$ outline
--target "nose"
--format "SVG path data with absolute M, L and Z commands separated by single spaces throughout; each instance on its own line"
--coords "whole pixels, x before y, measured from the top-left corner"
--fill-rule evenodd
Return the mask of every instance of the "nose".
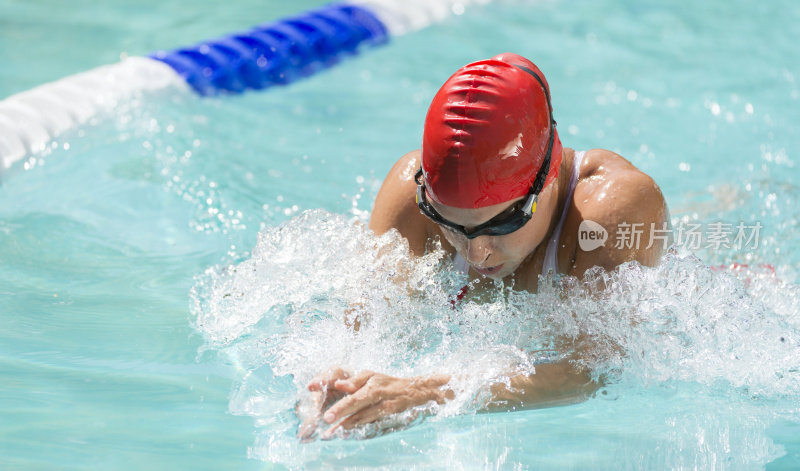
M 467 262 L 475 266 L 482 266 L 491 255 L 492 251 L 490 239 L 490 236 L 480 236 L 473 239 L 467 239 L 466 248 L 466 252 L 464 256 Z

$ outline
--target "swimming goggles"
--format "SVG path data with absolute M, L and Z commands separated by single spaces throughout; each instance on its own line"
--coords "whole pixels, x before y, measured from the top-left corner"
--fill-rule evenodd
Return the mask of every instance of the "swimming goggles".
M 418 206 L 422 213 L 434 222 L 464 236 L 469 239 L 473 239 L 483 235 L 497 236 L 511 233 L 519 229 L 529 221 L 536 209 L 538 194 L 529 194 L 527 199 L 508 208 L 488 221 L 469 230 L 465 227 L 444 218 L 427 200 L 425 188 L 422 178 L 422 170 L 420 169 L 415 176 L 415 180 L 418 185 L 416 199 Z
M 444 218 L 427 200 L 422 167 L 417 172 L 414 179 L 417 184 L 416 202 L 422 213 L 434 222 L 464 236 L 468 239 L 473 239 L 483 235 L 496 236 L 509 234 L 523 227 L 531 218 L 536 209 L 537 200 L 549 172 L 553 146 L 556 122 L 553 118 L 549 93 L 541 78 L 536 73 L 524 66 L 514 65 L 532 75 L 540 84 L 544 90 L 551 119 L 550 132 L 544 160 L 524 201 L 513 205 L 489 220 L 469 230 L 465 227 Z

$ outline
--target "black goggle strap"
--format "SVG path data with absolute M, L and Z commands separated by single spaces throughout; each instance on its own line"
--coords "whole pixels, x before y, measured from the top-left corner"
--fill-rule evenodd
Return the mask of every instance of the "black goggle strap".
M 550 117 L 551 123 L 550 135 L 548 141 L 548 145 L 545 154 L 545 158 L 540 169 L 535 178 L 532 186 L 531 193 L 538 194 L 543 189 L 544 183 L 549 172 L 556 124 L 553 114 L 549 91 L 544 82 L 539 75 L 532 70 L 524 66 L 516 64 L 511 64 L 534 77 L 541 86 L 544 91 Z
M 415 176 L 415 180 L 417 184 L 417 190 L 415 199 L 418 206 L 423 213 L 437 224 L 443 225 L 453 229 L 466 235 L 469 235 L 464 227 L 451 222 L 443 218 L 430 204 L 425 196 L 425 186 L 420 180 L 422 173 L 422 169 L 420 168 Z

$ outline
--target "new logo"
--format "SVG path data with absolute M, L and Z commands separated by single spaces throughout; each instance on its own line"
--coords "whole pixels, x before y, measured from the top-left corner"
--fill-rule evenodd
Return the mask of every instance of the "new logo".
M 588 252 L 605 245 L 606 240 L 608 239 L 608 233 L 600 224 L 590 220 L 583 220 L 580 224 L 578 232 L 578 240 L 581 250 Z

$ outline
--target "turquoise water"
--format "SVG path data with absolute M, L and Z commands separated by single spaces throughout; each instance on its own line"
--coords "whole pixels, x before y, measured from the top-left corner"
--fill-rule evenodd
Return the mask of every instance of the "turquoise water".
M 309 466 L 536 469 L 796 469 L 800 464 L 800 249 L 798 169 L 800 8 L 793 2 L 705 2 L 692 6 L 637 1 L 514 2 L 467 8 L 464 15 L 401 38 L 310 79 L 262 93 L 203 100 L 169 91 L 131 101 L 112 114 L 62 137 L 48 153 L 10 171 L 0 189 L 0 469 L 255 469 Z M 609 147 L 655 177 L 665 194 L 675 223 L 762 225 L 758 246 L 682 249 L 653 271 L 629 267 L 607 278 L 614 291 L 596 300 L 568 281 L 537 296 L 517 295 L 465 307 L 457 317 L 440 302 L 460 280 L 438 273 L 436 253 L 420 264 L 395 253 L 393 259 L 410 267 L 421 296 L 408 299 L 369 254 L 392 239 L 373 240 L 350 222 L 367 218 L 381 179 L 398 156 L 418 146 L 426 106 L 440 84 L 462 64 L 508 50 L 528 55 L 547 73 L 562 140 L 573 148 Z M 199 2 L 105 2 L 101 11 L 91 2 L 0 2 L 0 97 L 128 56 L 187 44 L 316 6 L 322 2 Z M 372 439 L 298 443 L 293 408 L 301 382 L 332 362 L 402 374 L 418 374 L 442 368 L 473 372 L 453 406 L 411 428 Z M 625 355 L 592 365 L 615 380 L 596 398 L 574 406 L 505 414 L 473 414 L 469 401 L 480 382 L 496 378 L 498 365 L 531 360 L 518 352 L 547 346 L 549 336 L 579 331 L 592 333 L 600 345 L 622 345 Z M 360 339 L 349 339 L 340 322 L 343 307 L 366 293 L 374 320 Z M 750 266 L 735 273 L 705 268 L 734 262 Z M 570 302 L 560 300 L 558 289 L 572 293 Z

